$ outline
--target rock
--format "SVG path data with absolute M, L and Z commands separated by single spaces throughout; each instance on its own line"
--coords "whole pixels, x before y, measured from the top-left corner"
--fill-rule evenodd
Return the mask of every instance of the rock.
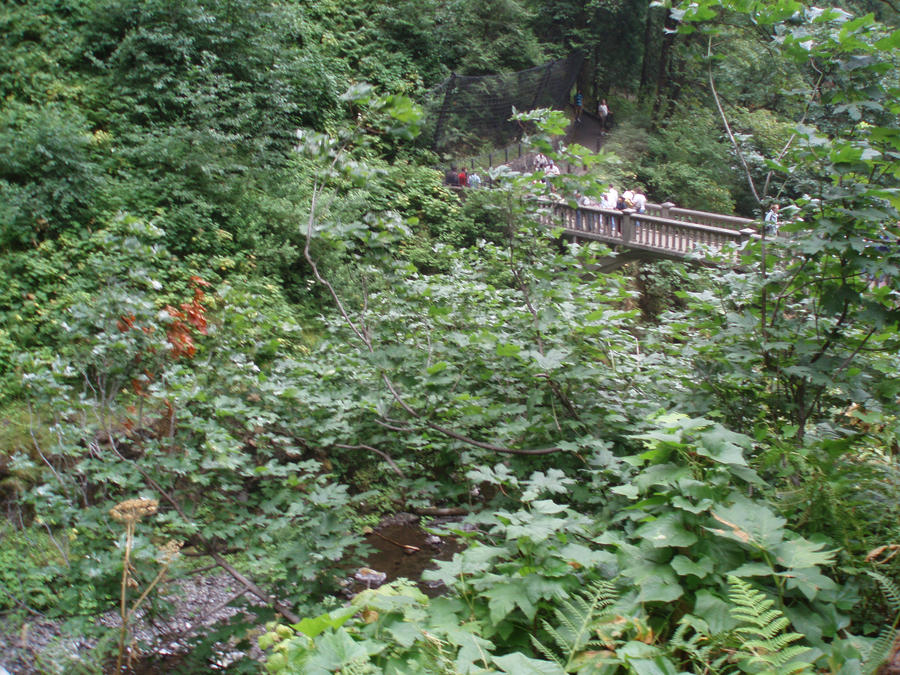
M 357 570 L 353 575 L 356 580 L 366 584 L 368 588 L 377 587 L 384 583 L 387 577 L 386 573 L 371 569 L 372 568 L 362 567 Z

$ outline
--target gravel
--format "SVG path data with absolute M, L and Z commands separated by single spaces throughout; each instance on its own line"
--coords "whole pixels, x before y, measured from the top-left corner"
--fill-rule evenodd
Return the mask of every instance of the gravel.
M 166 586 L 163 600 L 169 603 L 171 612 L 167 618 L 151 617 L 141 610 L 132 621 L 131 635 L 143 646 L 143 654 L 164 657 L 187 652 L 191 638 L 203 634 L 204 630 L 217 622 L 236 615 L 240 610 L 228 605 L 242 595 L 241 588 L 229 575 L 198 575 L 176 580 Z M 72 661 L 84 663 L 97 640 L 65 634 L 61 620 L 29 619 L 25 623 L 0 620 L 0 675 L 29 675 L 38 673 L 71 672 Z M 121 623 L 118 611 L 111 611 L 97 616 L 97 624 L 116 632 Z M 223 647 L 222 660 L 231 660 L 240 655 L 230 654 Z

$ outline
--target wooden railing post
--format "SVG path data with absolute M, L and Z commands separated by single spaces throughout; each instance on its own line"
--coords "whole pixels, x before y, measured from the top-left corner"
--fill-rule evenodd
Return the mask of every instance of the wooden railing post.
M 622 211 L 621 222 L 621 226 L 622 240 L 624 244 L 631 242 L 634 237 L 634 233 L 635 223 L 633 217 L 632 217 L 636 210 L 629 208 Z
M 661 210 L 661 216 L 665 218 L 670 218 L 670 209 L 676 206 L 674 203 L 668 201 L 660 204 Z

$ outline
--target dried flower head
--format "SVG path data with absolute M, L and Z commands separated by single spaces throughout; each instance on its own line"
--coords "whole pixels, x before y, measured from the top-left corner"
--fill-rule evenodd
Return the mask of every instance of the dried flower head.
M 158 509 L 158 500 L 154 499 L 130 499 L 118 504 L 110 510 L 110 514 L 116 521 L 131 524 L 138 522 L 145 516 L 149 516 L 155 514 Z
M 183 546 L 183 542 L 179 542 L 174 540 L 169 540 L 160 548 L 161 560 L 162 564 L 167 565 L 177 556 Z

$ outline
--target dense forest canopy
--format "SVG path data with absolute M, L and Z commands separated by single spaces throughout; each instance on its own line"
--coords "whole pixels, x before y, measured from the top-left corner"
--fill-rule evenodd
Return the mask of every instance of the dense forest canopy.
M 134 638 L 138 620 L 167 621 L 180 581 L 219 573 L 240 589 L 227 603 L 243 610 L 215 629 L 178 636 L 182 672 L 205 672 L 222 651 L 238 651 L 233 672 L 318 673 L 869 673 L 891 659 L 900 619 L 900 379 L 898 10 L 890 0 L 861 0 L 821 7 L 790 0 L 626 2 L 622 0 L 33 0 L 0 6 L 0 535 L 0 672 L 125 672 L 140 651 L 151 662 L 161 643 Z M 471 164 L 472 143 L 435 153 L 422 101 L 448 77 L 517 73 L 577 53 L 584 57 L 564 108 L 511 111 L 525 148 L 581 170 L 551 178 L 495 166 L 480 189 L 452 190 L 442 182 L 449 163 Z M 541 225 L 543 201 L 598 196 L 610 186 L 643 189 L 653 201 L 757 219 L 759 235 L 707 264 L 644 260 L 598 275 L 615 251 Z M 430 599 L 404 579 L 346 597 L 339 590 L 365 557 L 364 531 L 397 512 L 419 513 L 423 525 L 458 538 L 462 550 L 424 574 L 445 593 Z M 606 98 L 616 121 L 593 148 L 569 143 L 576 90 L 591 115 Z M 84 639 L 81 649 L 13 647 L 31 625 Z M 782 206 L 778 230 L 761 226 L 772 204 Z M 461 513 L 464 520 L 431 521 L 435 514 Z

